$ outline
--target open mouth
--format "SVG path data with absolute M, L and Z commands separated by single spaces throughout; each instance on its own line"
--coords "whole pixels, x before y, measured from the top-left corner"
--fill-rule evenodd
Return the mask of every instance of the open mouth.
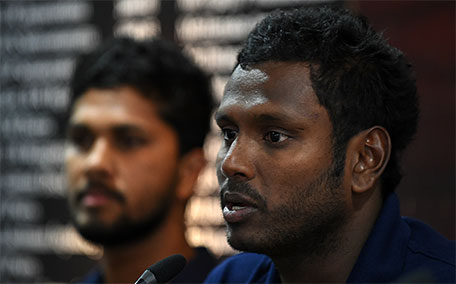
M 244 209 L 248 207 L 252 207 L 250 206 L 245 203 L 239 202 L 241 203 L 232 203 L 230 202 L 225 205 L 228 209 L 229 210 L 235 210 L 235 211 Z
M 223 193 L 222 198 L 222 207 L 228 207 L 228 209 L 233 210 L 239 210 L 246 207 L 257 207 L 255 201 L 251 198 L 243 194 L 242 194 L 235 192 L 231 192 L 227 191 Z
M 255 202 L 248 197 L 238 193 L 224 192 L 222 200 L 222 206 L 224 219 L 229 223 L 236 223 L 241 222 L 245 220 L 258 210 Z

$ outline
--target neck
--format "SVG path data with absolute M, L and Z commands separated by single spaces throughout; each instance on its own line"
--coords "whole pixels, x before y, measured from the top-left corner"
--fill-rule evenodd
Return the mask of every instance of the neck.
M 144 271 L 147 267 L 156 262 L 173 254 L 181 254 L 187 259 L 193 258 L 194 250 L 190 247 L 185 238 L 185 227 L 183 217 L 183 212 L 171 212 L 165 221 L 164 219 L 164 223 L 148 236 L 136 242 L 119 246 L 104 248 L 104 255 L 101 263 L 104 271 L 105 283 L 134 283 Z
M 293 256 L 287 255 L 271 257 L 279 272 L 282 283 L 317 283 L 321 282 L 332 283 L 344 283 L 346 282 L 367 239 L 374 225 L 382 206 L 382 199 L 380 190 L 376 190 L 370 193 L 367 193 L 353 197 L 353 202 L 348 222 L 333 237 L 327 240 L 334 243 L 328 243 L 326 247 L 330 248 L 326 253 L 322 253 L 318 255 L 313 254 L 311 255 L 305 252 L 297 252 Z

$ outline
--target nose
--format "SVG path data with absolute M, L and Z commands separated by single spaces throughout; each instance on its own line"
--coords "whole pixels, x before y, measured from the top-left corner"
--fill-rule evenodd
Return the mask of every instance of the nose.
M 86 159 L 85 168 L 86 175 L 93 178 L 106 178 L 112 175 L 113 171 L 113 154 L 110 149 L 109 144 L 107 140 L 103 138 L 100 138 L 95 141 L 87 155 Z
M 252 155 L 251 153 L 254 152 L 254 147 L 253 143 L 249 143 L 249 141 L 238 136 L 232 143 L 228 148 L 221 148 L 219 152 L 219 157 L 220 163 L 218 167 L 220 172 L 225 178 L 238 179 L 249 180 L 254 178 L 255 174 L 255 170 L 253 160 L 251 159 Z

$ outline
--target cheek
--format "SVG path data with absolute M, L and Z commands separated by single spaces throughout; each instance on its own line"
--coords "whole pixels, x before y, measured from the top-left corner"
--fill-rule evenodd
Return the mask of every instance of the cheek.
M 258 170 L 263 178 L 261 188 L 263 188 L 265 192 L 264 193 L 271 202 L 278 203 L 287 202 L 295 196 L 297 190 L 306 190 L 314 181 L 318 177 L 327 169 L 325 159 L 322 155 L 313 155 L 316 153 L 302 154 L 298 154 L 294 153 L 280 159 L 274 159 L 267 162 L 263 159 L 263 163 L 259 163 L 259 168 Z
M 162 151 L 160 152 L 147 155 L 139 154 L 132 157 L 131 154 L 129 159 L 123 163 L 119 171 L 116 187 L 124 192 L 129 204 L 133 211 L 138 210 L 138 208 L 148 207 L 150 206 L 154 207 L 157 202 L 160 202 L 161 197 L 167 195 L 168 193 L 176 183 L 178 170 L 177 157 L 170 152 Z
M 67 150 L 66 152 L 65 150 L 65 159 L 64 163 L 66 180 L 70 190 L 76 186 L 79 180 L 83 175 L 82 176 L 83 170 L 83 160 L 77 155 L 72 151 Z
M 221 170 L 222 163 L 225 157 L 226 153 L 226 150 L 222 145 L 217 154 L 215 162 L 216 172 L 217 178 L 220 185 L 226 178 L 222 173 Z
M 169 176 L 176 171 L 177 166 L 175 161 L 170 158 L 164 158 L 162 159 L 158 157 L 154 158 L 147 159 L 141 158 L 134 161 L 129 162 L 122 166 L 121 174 L 121 178 L 124 182 L 124 186 L 128 187 L 131 185 L 137 186 L 143 184 L 160 184 L 160 182 L 164 182 L 169 179 Z

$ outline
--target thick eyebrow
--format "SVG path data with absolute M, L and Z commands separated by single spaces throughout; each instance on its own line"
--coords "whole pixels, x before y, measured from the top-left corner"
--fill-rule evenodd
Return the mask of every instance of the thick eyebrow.
M 262 114 L 254 115 L 254 118 L 255 120 L 267 123 L 285 123 L 290 121 L 294 119 L 293 118 L 285 114 L 272 114 L 264 113 Z
M 116 125 L 111 128 L 113 132 L 119 133 L 132 132 L 144 133 L 145 132 L 144 129 L 141 128 L 135 125 L 129 124 L 123 124 L 119 125 Z
M 67 127 L 66 130 L 65 134 L 67 135 L 73 132 L 80 131 L 90 131 L 90 127 L 88 127 L 88 125 L 82 123 L 78 123 L 70 122 Z
M 131 124 L 117 124 L 110 128 L 109 130 L 114 133 L 136 132 L 140 134 L 145 133 L 144 129 L 135 125 Z M 92 129 L 88 124 L 82 123 L 74 123 L 74 122 L 69 124 L 67 133 L 68 132 L 73 131 L 87 130 L 91 131 Z
M 263 113 L 259 114 L 253 114 L 252 117 L 256 120 L 258 120 L 266 122 L 283 122 L 288 121 L 293 119 L 292 117 L 285 114 L 274 114 Z M 222 112 L 217 111 L 214 116 L 215 120 L 218 121 L 231 121 L 231 120 L 228 115 Z
M 236 121 L 228 114 L 229 113 L 217 111 L 214 115 L 214 118 L 217 125 L 219 126 L 222 124 L 232 124 L 236 125 Z
M 277 124 L 294 126 L 298 130 L 303 130 L 306 128 L 298 122 L 295 117 L 284 113 L 261 113 L 259 114 L 252 114 L 251 118 L 257 123 L 262 124 Z M 216 121 L 218 124 L 226 122 L 231 123 L 233 122 L 229 115 L 225 113 L 221 112 L 216 112 L 214 116 Z
M 295 129 L 300 130 L 304 130 L 305 128 L 300 121 L 297 121 L 295 117 L 285 113 L 261 113 L 263 114 L 253 115 L 254 120 L 262 124 L 273 124 L 293 126 Z
M 231 121 L 226 114 L 218 111 L 216 111 L 214 115 L 214 118 L 216 122 L 225 121 Z

